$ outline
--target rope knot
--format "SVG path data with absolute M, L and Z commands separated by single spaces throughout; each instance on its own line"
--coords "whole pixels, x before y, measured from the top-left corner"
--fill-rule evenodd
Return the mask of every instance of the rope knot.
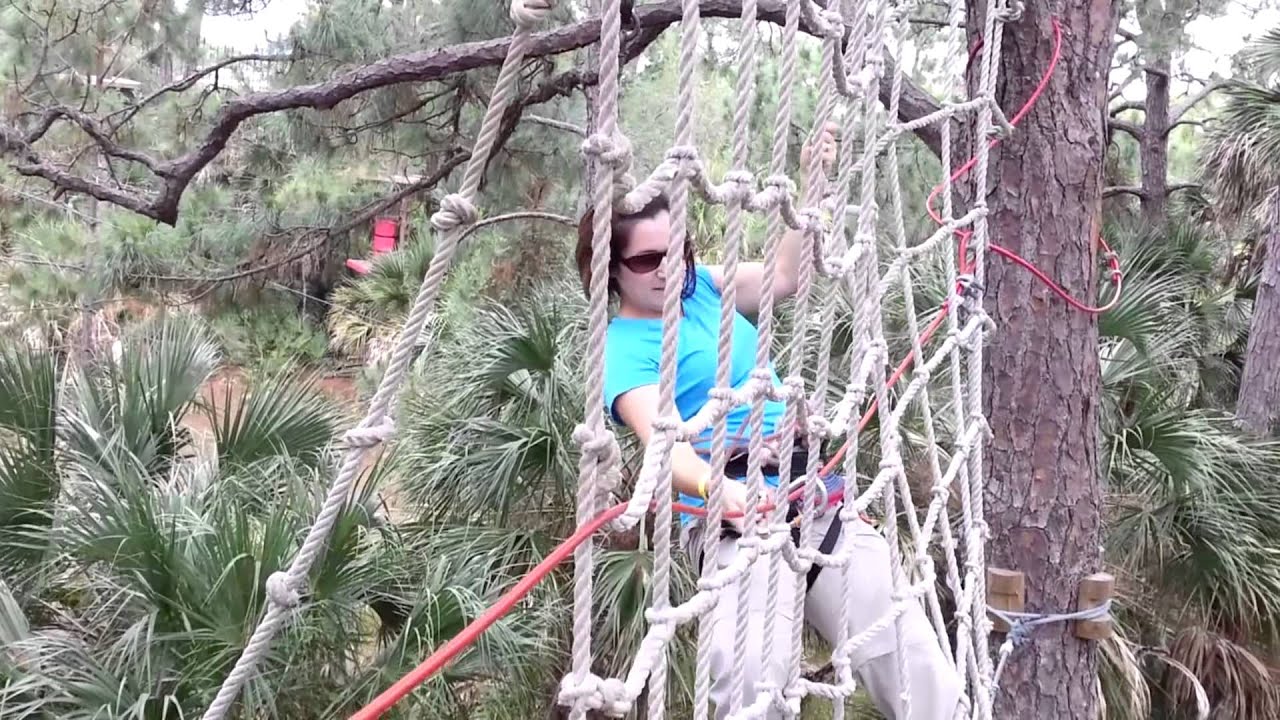
M 990 539 L 991 535 L 989 526 L 984 519 L 979 518 L 975 518 L 973 524 L 983 544 L 987 543 Z
M 736 393 L 731 387 L 714 387 L 708 391 L 708 396 L 712 399 L 727 403 L 733 403 Z
M 349 429 L 343 436 L 344 443 L 349 447 L 369 448 L 374 447 L 394 436 L 395 428 L 393 422 L 385 418 L 380 424 L 367 427 L 357 427 Z
M 830 38 L 840 39 L 843 34 L 843 25 L 844 21 L 842 15 L 837 11 L 833 9 L 824 9 L 817 14 L 819 21 L 821 35 Z
M 1020 0 L 1014 0 L 1008 8 L 1003 9 L 996 11 L 996 20 L 1006 23 L 1015 23 L 1021 20 L 1025 9 L 1024 1 Z
M 817 208 L 810 207 L 801 210 L 799 214 L 804 221 L 804 229 L 807 233 L 815 235 L 821 235 L 825 228 L 821 211 Z
M 616 444 L 614 434 L 607 430 L 598 433 L 584 424 L 578 424 L 573 431 L 573 439 L 580 447 L 583 454 L 592 456 L 599 461 L 606 461 L 615 456 Z
M 629 140 L 626 136 L 619 133 L 613 138 L 599 133 L 595 133 L 588 137 L 582 144 L 581 149 L 584 154 L 597 157 L 600 161 L 616 169 L 629 167 L 632 153 L 632 148 Z
M 783 385 L 786 390 L 785 394 L 792 398 L 801 399 L 805 397 L 804 392 L 805 388 L 803 378 L 796 375 L 788 375 L 783 381 Z
M 593 674 L 587 674 L 580 682 L 571 675 L 565 677 L 562 682 L 559 694 L 560 703 L 573 705 L 580 701 L 590 710 L 603 710 L 608 716 L 623 717 L 630 709 L 630 701 L 627 696 L 625 684 L 616 678 L 603 679 Z
M 788 177 L 784 175 L 772 175 L 765 179 L 764 184 L 765 187 L 775 189 L 785 194 L 790 195 L 796 193 L 796 184 Z
M 751 371 L 750 378 L 753 380 L 765 382 L 771 382 L 772 376 L 769 370 L 757 367 Z
M 969 415 L 968 419 L 971 424 L 976 425 L 980 428 L 980 432 L 987 441 L 994 439 L 994 434 L 986 417 L 981 413 L 974 413 Z
M 726 173 L 725 182 L 729 185 L 728 196 L 741 204 L 745 207 L 753 197 L 755 180 L 754 176 L 751 172 L 743 170 L 736 170 Z
M 527 30 L 547 19 L 554 7 L 552 0 L 513 0 L 510 10 L 510 16 L 516 22 L 518 29 Z
M 300 603 L 300 597 L 289 581 L 287 573 L 278 571 L 273 573 L 268 577 L 265 585 L 267 594 L 270 601 L 280 607 L 291 609 L 296 608 Z
M 807 429 L 809 434 L 827 437 L 830 432 L 831 424 L 826 417 L 818 415 L 810 415 L 807 420 Z
M 460 193 L 452 193 L 442 198 L 440 210 L 433 214 L 431 218 L 431 223 L 438 231 L 445 232 L 452 230 L 460 226 L 473 224 L 478 219 L 478 211 L 470 199 Z
M 677 145 L 670 148 L 666 153 L 665 158 L 670 161 L 687 163 L 697 161 L 699 156 L 696 146 Z
M 673 417 L 666 416 L 656 418 L 651 422 L 654 429 L 659 431 L 673 433 L 679 430 L 681 421 Z

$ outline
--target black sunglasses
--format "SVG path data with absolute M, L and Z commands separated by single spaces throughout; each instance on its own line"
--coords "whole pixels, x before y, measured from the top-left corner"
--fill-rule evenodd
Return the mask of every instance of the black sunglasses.
M 628 257 L 620 258 L 619 262 L 633 272 L 639 274 L 646 274 L 655 271 L 662 263 L 666 256 L 666 251 L 649 251 Z

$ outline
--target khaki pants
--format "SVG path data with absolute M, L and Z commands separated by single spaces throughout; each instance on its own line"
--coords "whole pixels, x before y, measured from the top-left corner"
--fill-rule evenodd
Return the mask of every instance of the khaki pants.
M 904 714 L 899 704 L 902 692 L 894 624 L 859 647 L 851 657 L 852 669 L 882 714 L 890 720 L 953 720 L 961 690 L 961 679 L 944 654 L 919 602 L 915 602 L 900 617 L 908 672 L 910 711 Z M 778 581 L 771 658 L 761 658 L 767 605 L 769 563 L 763 558 L 754 564 L 745 593 L 727 587 L 715 609 L 711 671 L 711 694 L 717 720 L 724 720 L 729 714 L 733 680 L 738 604 L 741 599 L 749 603 L 743 698 L 736 706 L 750 705 L 757 696 L 757 684 L 768 677 L 778 688 L 785 686 L 793 631 L 795 583 L 804 583 L 779 556 Z M 837 548 L 854 543 L 851 565 L 848 637 L 853 637 L 882 618 L 892 606 L 889 546 L 881 534 L 861 520 L 844 523 Z M 837 639 L 842 586 L 842 568 L 823 568 L 804 603 L 804 620 L 834 646 Z M 811 546 L 817 548 L 839 508 L 832 508 L 814 522 L 810 537 Z M 722 538 L 717 552 L 720 567 L 728 566 L 738 549 L 738 538 Z M 686 549 L 695 561 L 701 551 L 701 527 L 693 525 L 686 534 Z M 767 716 L 771 720 L 784 716 L 774 707 Z

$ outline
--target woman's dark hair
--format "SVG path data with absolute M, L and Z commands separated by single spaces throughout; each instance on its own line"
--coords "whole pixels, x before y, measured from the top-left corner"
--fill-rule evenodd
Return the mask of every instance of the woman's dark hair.
M 642 220 L 651 219 L 663 212 L 669 212 L 669 204 L 665 195 L 659 194 L 637 212 L 629 214 L 614 212 L 612 220 L 608 291 L 611 299 L 618 294 L 619 289 L 611 274 L 617 269 L 635 225 Z M 583 216 L 578 225 L 578 238 L 575 257 L 584 293 L 589 299 L 590 295 L 592 250 L 594 231 L 594 209 L 589 209 Z M 685 280 L 682 296 L 686 299 L 691 296 L 696 282 L 694 272 L 695 256 L 692 238 L 686 238 L 684 251 L 685 271 Z

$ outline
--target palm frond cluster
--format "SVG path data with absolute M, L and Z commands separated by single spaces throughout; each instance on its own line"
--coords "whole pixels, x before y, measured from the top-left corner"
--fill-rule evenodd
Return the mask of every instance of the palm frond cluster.
M 282 376 L 260 380 L 241 397 L 202 399 L 199 390 L 219 365 L 216 350 L 204 329 L 192 322 L 164 321 L 135 331 L 120 358 L 83 370 L 67 366 L 53 353 L 7 347 L 0 355 L 0 629 L 0 708 L 5 718 L 187 718 L 202 712 L 239 654 L 264 607 L 264 579 L 290 563 L 336 469 L 330 449 L 339 413 L 304 380 Z M 498 556 L 484 537 L 442 545 L 448 538 L 392 527 L 375 511 L 380 468 L 374 467 L 345 506 L 333 536 L 312 574 L 305 612 L 282 634 L 236 711 L 243 717 L 331 717 L 353 711 L 475 617 L 523 568 L 512 555 Z M 406 716 L 465 717 L 502 680 L 504 717 L 518 717 L 534 700 L 504 686 L 536 689 L 550 682 L 546 669 L 557 648 L 541 638 L 563 622 L 552 603 L 539 603 L 498 624 L 440 680 L 396 711 Z M 204 417 L 214 452 L 200 455 L 189 419 Z

